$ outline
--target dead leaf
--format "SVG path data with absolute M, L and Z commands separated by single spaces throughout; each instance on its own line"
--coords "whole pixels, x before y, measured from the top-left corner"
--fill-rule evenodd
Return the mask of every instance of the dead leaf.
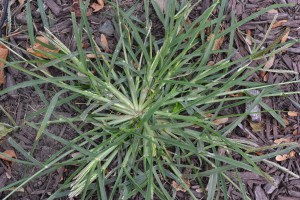
M 279 20 L 281 21 L 277 21 L 277 22 L 273 24 L 272 29 L 276 28 L 277 27 L 282 26 L 283 23 L 287 22 L 287 20 Z
M 35 42 L 32 48 L 27 48 L 27 51 L 32 54 L 39 57 L 44 58 L 50 58 L 50 57 L 44 54 L 43 53 L 43 52 L 50 53 L 55 53 L 59 52 L 59 50 L 58 48 L 51 45 L 48 39 L 42 36 L 38 36 L 37 38 L 36 36 L 36 41 L 38 41 L 39 42 Z M 50 48 L 46 47 L 48 46 L 52 47 Z M 40 51 L 42 52 L 37 52 Z
M 288 126 L 289 124 L 289 122 L 286 115 L 282 115 L 284 116 L 282 117 L 285 122 L 285 125 Z
M 263 81 L 266 82 L 268 81 L 269 77 L 269 73 L 266 73 L 263 77 Z
M 195 190 L 197 191 L 195 192 L 199 193 L 203 193 L 203 190 L 200 188 L 199 188 Z
M 209 41 L 214 38 L 214 34 L 210 34 L 207 38 L 207 41 Z
M 174 181 L 172 181 L 172 187 L 178 192 L 179 191 L 186 192 L 186 190 L 180 185 L 176 182 Z M 189 188 L 190 188 L 190 184 L 189 180 L 185 180 L 184 178 L 184 181 L 188 187 Z
M 212 122 L 216 125 L 220 125 L 225 123 L 230 119 L 226 118 L 219 118 L 221 119 L 217 119 Z
M 245 40 L 247 44 L 251 46 L 252 44 L 251 30 L 249 28 L 247 31 Z
M 219 37 L 221 38 L 216 39 L 213 46 L 212 50 L 219 50 L 221 47 L 223 43 L 225 38 L 223 37 Z
M 263 127 L 263 122 L 256 123 L 252 122 L 250 122 L 250 125 L 252 129 L 252 131 L 256 133 L 259 132 L 263 131 L 264 125 Z
M 214 44 L 212 50 L 219 50 L 221 47 L 224 41 L 224 37 L 219 37 L 221 38 L 215 39 Z M 210 34 L 207 39 L 207 41 L 209 41 L 215 38 L 215 35 L 214 34 Z
M 281 43 L 285 43 L 287 41 L 290 31 L 288 30 L 281 39 Z
M 7 59 L 7 57 L 9 50 L 4 46 L 0 44 L 0 59 L 5 60 Z M 4 63 L 0 61 L 0 85 L 5 83 L 5 75 L 3 67 L 4 67 Z
M 274 140 L 275 145 L 276 144 L 287 143 L 291 142 L 290 138 L 282 138 Z
M 89 54 L 87 54 L 86 57 L 92 59 L 94 59 L 98 57 L 99 59 L 101 56 L 102 55 Z
M 1 154 L 0 157 L 0 159 L 7 161 L 11 161 L 12 163 L 12 160 L 10 158 L 16 159 L 17 157 L 14 151 L 15 150 L 7 150 L 2 153 L 8 156 L 7 157 Z
M 101 43 L 104 47 L 105 48 L 105 52 L 108 52 L 106 53 L 110 52 L 110 51 L 109 47 L 108 42 L 105 35 L 103 34 L 101 34 Z
M 288 154 L 284 154 L 282 155 L 277 155 L 275 159 L 277 161 L 284 161 L 288 159 L 289 157 L 289 155 Z
M 212 66 L 216 63 L 213 61 L 209 61 L 207 64 L 207 66 Z
M 165 13 L 166 8 L 167 4 L 167 1 L 169 0 L 155 0 L 157 3 L 162 13 Z
M 259 156 L 265 155 L 264 154 L 264 153 L 260 151 L 254 153 Z
M 187 25 L 189 26 L 191 23 L 191 21 L 189 17 L 187 17 L 186 22 Z
M 296 154 L 296 153 L 293 149 L 290 153 L 289 151 L 289 156 L 290 158 L 294 158 Z
M 25 3 L 25 0 L 18 0 L 19 4 L 22 5 Z
M 104 4 L 103 0 L 97 0 L 97 3 L 94 3 L 90 6 L 93 10 L 93 12 L 97 12 L 103 9 L 104 8 Z
M 270 10 L 266 13 L 273 14 L 278 14 L 278 11 L 276 9 L 272 9 Z
M 269 58 L 267 62 L 265 63 L 264 68 L 266 70 L 270 69 L 273 65 L 275 60 L 275 54 L 272 54 Z
M 265 64 L 263 69 L 266 70 L 270 69 L 273 65 L 275 60 L 275 56 L 276 58 L 275 54 L 272 54 L 269 58 L 267 62 Z M 264 77 L 266 75 L 266 71 L 261 71 L 260 73 L 261 77 Z
M 70 11 L 75 13 L 75 16 L 80 17 L 82 16 L 82 13 L 81 13 L 79 0 L 73 0 L 73 3 L 70 8 Z M 90 8 L 88 8 L 86 12 L 86 16 L 88 16 L 92 15 L 92 9 Z
M 293 111 L 289 111 L 288 114 L 288 116 L 295 117 L 299 116 L 298 115 L 298 112 Z
M 298 130 L 294 130 L 292 134 L 294 135 L 298 135 Z

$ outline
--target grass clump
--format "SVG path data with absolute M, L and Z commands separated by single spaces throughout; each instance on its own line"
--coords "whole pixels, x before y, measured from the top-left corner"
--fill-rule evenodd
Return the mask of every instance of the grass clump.
M 6 63 L 35 78 L 18 86 L 2 91 L 2 93 L 24 86 L 34 86 L 41 98 L 45 99 L 43 94 L 38 88 L 38 84 L 51 83 L 62 89 L 55 94 L 50 102 L 44 101 L 47 107 L 35 113 L 32 117 L 45 113 L 45 119 L 40 124 L 26 123 L 37 130 L 36 144 L 43 135 L 60 142 L 64 147 L 45 162 L 41 163 L 32 157 L 33 149 L 30 155 L 18 145 L 13 139 L 9 139 L 12 145 L 22 153 L 28 161 L 22 163 L 39 166 L 40 170 L 34 175 L 5 187 L 1 191 L 14 187 L 13 191 L 6 198 L 33 179 L 63 167 L 76 166 L 76 170 L 71 174 L 48 199 L 66 196 L 72 197 L 79 196 L 84 200 L 96 196 L 100 199 L 129 198 L 139 195 L 146 199 L 175 199 L 176 191 L 170 186 L 173 181 L 179 185 L 194 199 L 196 199 L 188 184 L 200 185 L 205 192 L 207 199 L 217 199 L 221 194 L 227 198 L 227 182 L 232 184 L 249 199 L 242 185 L 228 177 L 226 172 L 234 169 L 250 171 L 260 175 L 272 182 L 271 177 L 260 169 L 256 163 L 261 161 L 276 165 L 267 159 L 290 150 L 293 146 L 276 153 L 271 151 L 261 156 L 256 156 L 250 152 L 257 151 L 257 144 L 248 141 L 238 140 L 227 137 L 250 113 L 245 113 L 234 115 L 225 114 L 232 108 L 250 103 L 250 109 L 259 104 L 268 112 L 282 123 L 280 115 L 273 111 L 262 101 L 263 97 L 283 94 L 276 87 L 260 83 L 248 82 L 247 78 L 262 68 L 250 68 L 251 56 L 244 57 L 234 62 L 229 59 L 234 53 L 232 44 L 234 32 L 238 27 L 270 9 L 279 7 L 275 5 L 261 11 L 239 22 L 233 20 L 230 27 L 220 32 L 227 1 L 216 1 L 204 13 L 189 24 L 185 23 L 193 7 L 189 2 L 168 1 L 166 14 L 162 14 L 156 3 L 145 0 L 144 5 L 146 20 L 142 21 L 132 15 L 135 7 L 125 12 L 120 9 L 118 5 L 114 4 L 117 13 L 115 25 L 119 36 L 119 41 L 113 53 L 105 53 L 96 45 L 85 14 L 85 8 L 89 2 L 83 4 L 80 0 L 82 11 L 82 20 L 78 26 L 74 13 L 72 16 L 74 32 L 78 47 L 77 52 L 72 52 L 60 41 L 48 31 L 43 34 L 52 44 L 60 49 L 60 53 L 51 53 L 52 60 L 43 59 L 28 61 L 33 68 L 29 70 L 19 67 L 17 63 Z M 79 134 L 74 140 L 69 141 L 48 132 L 47 126 L 60 123 L 67 123 Z M 164 28 L 164 39 L 157 38 L 153 35 L 149 12 L 151 4 Z M 55 113 L 55 107 L 68 104 L 79 115 L 69 118 L 61 117 Z M 225 35 L 231 45 L 226 50 L 212 50 L 216 40 Z M 93 50 L 88 52 L 81 48 L 81 41 L 83 34 L 88 35 Z M 228 57 L 208 67 L 209 58 L 216 53 L 222 53 Z M 82 111 L 72 104 L 72 100 L 84 96 L 86 108 Z M 62 72 L 64 76 L 54 77 L 45 69 L 53 67 Z M 217 125 L 215 119 L 231 118 L 235 119 L 225 125 Z M 214 37 L 207 41 L 206 28 L 211 28 Z M 254 96 L 247 92 L 254 89 L 260 90 L 260 95 Z M 93 127 L 84 133 L 84 126 L 92 123 Z M 212 17 L 212 11 L 218 8 L 218 16 Z M 65 91 L 71 95 L 66 99 L 61 96 Z M 95 59 L 88 59 L 87 54 L 97 55 Z M 231 95 L 240 93 L 243 95 Z M 276 147 L 264 147 L 270 149 Z

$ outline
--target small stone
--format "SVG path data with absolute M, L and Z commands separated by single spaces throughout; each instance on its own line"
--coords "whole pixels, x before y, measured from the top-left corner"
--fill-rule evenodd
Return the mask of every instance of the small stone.
M 107 20 L 107 22 L 106 20 L 102 26 L 100 26 L 99 31 L 107 36 L 113 36 L 114 32 L 114 28 L 112 22 L 109 20 Z

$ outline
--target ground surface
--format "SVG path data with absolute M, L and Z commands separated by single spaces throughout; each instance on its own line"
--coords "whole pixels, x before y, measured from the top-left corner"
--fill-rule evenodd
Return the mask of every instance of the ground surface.
M 230 137 L 239 138 L 245 138 L 260 145 L 273 144 L 274 140 L 281 138 L 288 138 L 294 141 L 299 141 L 299 117 L 289 117 L 285 111 L 300 111 L 300 106 L 293 102 L 299 102 L 299 95 L 292 95 L 288 97 L 263 99 L 274 110 L 282 111 L 282 115 L 286 120 L 287 128 L 283 128 L 269 115 L 262 114 L 263 130 L 255 133 L 246 120 L 242 124 L 242 128 L 235 131 Z M 228 26 L 232 16 L 240 20 L 259 10 L 275 3 L 295 3 L 296 5 L 290 8 L 278 9 L 279 14 L 277 20 L 287 20 L 281 26 L 274 28 L 266 40 L 269 44 L 276 39 L 285 27 L 290 27 L 289 40 L 300 36 L 300 1 L 294 0 L 230 0 L 228 5 L 226 21 L 224 27 Z M 245 172 L 241 173 L 242 179 L 251 198 L 259 200 L 273 199 L 284 200 L 300 199 L 300 179 L 295 179 L 279 170 L 265 165 L 260 166 L 278 181 L 278 186 L 272 186 L 263 179 L 251 173 Z M 72 31 L 72 24 L 70 18 L 70 7 L 73 1 L 67 0 L 46 0 L 46 10 L 51 23 L 51 31 L 73 51 L 77 50 Z M 44 102 L 40 100 L 33 87 L 18 90 L 14 93 L 6 95 L 0 97 L 0 103 L 9 114 L 13 116 L 18 125 L 22 124 L 27 116 L 44 106 Z M 247 43 L 241 35 L 248 32 L 255 39 L 262 40 L 275 14 L 267 13 L 241 27 L 235 34 L 235 47 L 240 57 L 250 54 Z M 12 199 L 46 199 L 55 189 L 64 177 L 64 172 L 56 172 L 38 179 L 25 186 L 25 191 L 15 195 Z M 25 6 L 13 1 L 11 8 L 12 17 L 11 32 L 8 33 L 10 42 L 26 48 L 28 44 L 28 36 L 26 32 L 26 19 Z M 101 32 L 106 35 L 111 48 L 116 44 L 116 37 L 114 37 L 114 30 L 111 26 L 115 12 L 108 6 L 88 18 L 98 44 Z M 279 70 L 291 70 L 296 73 L 300 73 L 300 44 L 297 44 L 283 52 L 276 55 L 272 68 Z M 34 172 L 36 168 L 26 168 L 16 163 L 10 171 L 4 162 L 0 160 L 0 187 L 4 186 Z M 35 158 L 42 161 L 59 149 L 59 144 L 45 137 L 38 145 L 34 154 Z M 29 128 L 22 128 L 10 135 L 10 136 L 26 150 L 30 150 L 35 136 L 34 130 Z M 287 73 L 270 73 L 266 75 L 256 74 L 251 77 L 252 81 L 275 83 L 291 80 L 291 75 Z M 300 173 L 299 155 L 300 151 L 296 151 L 296 156 L 278 163 L 299 175 Z M 7 76 L 10 80 L 5 87 L 30 79 L 14 69 L 8 68 Z M 66 138 L 73 138 L 72 131 L 67 125 L 50 127 L 50 132 Z M 202 0 L 189 17 L 192 19 L 203 12 L 211 4 L 211 0 Z M 33 20 L 36 26 L 36 30 L 42 30 L 43 26 L 36 4 L 32 1 Z M 41 87 L 49 102 L 56 88 L 47 83 Z M 66 116 L 74 115 L 66 105 L 57 109 L 60 114 Z M 230 199 L 242 199 L 241 195 L 231 187 L 229 189 Z M 153 24 L 155 35 L 162 36 L 160 25 L 154 18 Z M 285 91 L 299 91 L 300 83 L 281 88 Z M 121 1 L 121 6 L 125 9 L 131 6 L 134 2 L 130 0 Z M 2 138 L 0 148 L 0 152 L 11 148 Z M 189 199 L 184 192 L 178 192 L 178 199 Z M 254 67 L 266 62 L 265 60 L 259 60 L 250 64 Z M 144 18 L 141 10 L 137 9 L 135 13 L 140 19 Z M 222 55 L 217 55 L 211 60 L 215 62 L 222 59 Z M 0 115 L 0 122 L 9 122 L 4 115 Z M 236 107 L 235 113 L 243 112 L 242 108 Z M 226 40 L 221 47 L 226 49 Z M 136 8 L 142 8 L 142 2 Z M 20 52 L 24 57 L 29 56 Z M 40 120 L 37 116 L 34 121 Z M 22 160 L 22 155 L 17 156 Z

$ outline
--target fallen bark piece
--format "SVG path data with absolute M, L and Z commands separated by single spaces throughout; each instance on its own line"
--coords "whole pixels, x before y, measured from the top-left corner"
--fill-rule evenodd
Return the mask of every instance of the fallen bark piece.
M 274 179 L 275 181 L 272 183 L 267 183 L 264 187 L 264 191 L 268 194 L 272 194 L 275 190 L 276 189 L 277 189 L 281 181 L 281 177 L 279 176 L 275 176 Z
M 256 198 L 254 199 L 259 200 L 268 200 L 268 199 L 265 193 L 261 187 L 262 186 L 256 186 L 255 189 L 255 196 Z

